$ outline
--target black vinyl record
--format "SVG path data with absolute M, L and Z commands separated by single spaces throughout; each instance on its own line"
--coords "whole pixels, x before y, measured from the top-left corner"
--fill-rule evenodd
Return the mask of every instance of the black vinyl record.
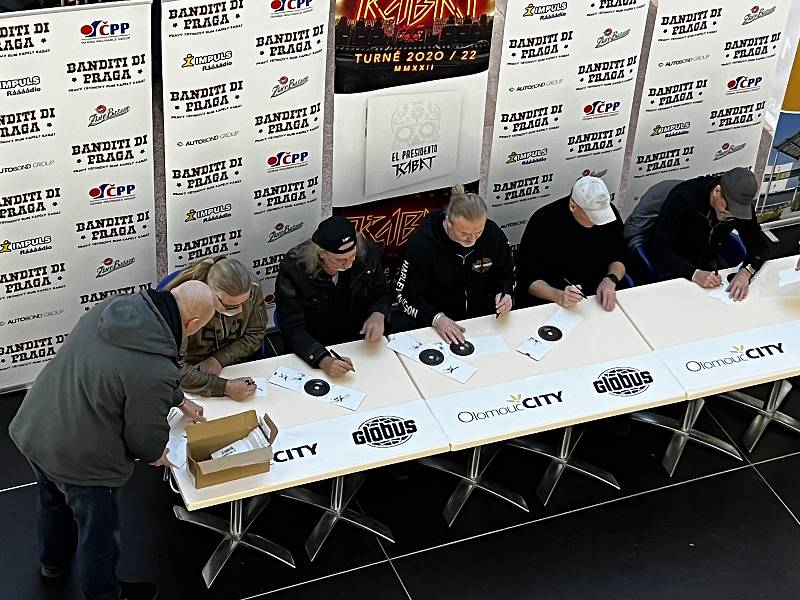
M 451 343 L 450 348 L 451 352 L 459 356 L 467 356 L 472 354 L 475 350 L 474 345 L 470 342 L 465 340 L 463 343 Z
M 557 341 L 563 337 L 562 331 L 558 328 L 554 326 L 549 325 L 545 325 L 538 329 L 538 334 L 542 340 L 554 342 Z
M 324 396 L 330 392 L 330 385 L 326 381 L 318 379 L 309 379 L 304 385 L 305 392 L 312 396 L 319 397 Z
M 441 351 L 433 349 L 427 349 L 420 352 L 419 357 L 420 361 L 424 364 L 431 366 L 439 365 L 444 362 L 444 355 Z

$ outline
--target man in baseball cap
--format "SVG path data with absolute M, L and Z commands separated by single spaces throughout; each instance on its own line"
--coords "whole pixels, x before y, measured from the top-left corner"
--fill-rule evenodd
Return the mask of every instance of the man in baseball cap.
M 606 310 L 612 310 L 616 302 L 616 286 L 625 275 L 622 222 L 604 182 L 597 177 L 585 176 L 575 182 L 570 195 L 555 201 L 537 210 L 527 224 L 519 249 L 516 293 L 518 306 L 528 306 L 545 302 L 554 302 L 564 307 L 570 307 L 593 293 Z
M 352 361 L 329 351 L 327 345 L 351 341 L 363 336 L 365 341 L 374 342 L 382 339 L 387 321 L 391 316 L 391 295 L 386 283 L 379 247 L 356 233 L 354 225 L 344 216 L 332 216 L 322 221 L 310 239 L 290 250 L 281 261 L 276 282 L 276 302 L 275 321 L 281 333 L 287 351 L 294 352 L 312 367 L 321 369 L 331 377 L 341 377 L 354 370 Z
M 736 265 L 725 265 L 720 255 L 723 245 L 735 228 L 747 251 L 741 268 L 731 281 L 727 289 L 731 298 L 736 301 L 744 299 L 748 293 L 750 280 L 768 257 L 768 239 L 761 230 L 755 215 L 754 206 L 758 193 L 758 183 L 752 171 L 738 166 L 718 176 L 702 176 L 680 183 L 671 190 L 660 210 L 650 238 L 645 248 L 659 276 L 664 279 L 682 276 L 705 288 L 715 288 L 722 283 L 716 270 Z

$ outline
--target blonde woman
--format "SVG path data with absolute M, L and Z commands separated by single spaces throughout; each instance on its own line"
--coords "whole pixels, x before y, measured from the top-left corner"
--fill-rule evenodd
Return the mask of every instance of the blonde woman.
M 227 396 L 239 402 L 255 394 L 256 386 L 251 377 L 228 379 L 218 376 L 224 367 L 241 362 L 256 352 L 261 345 L 268 325 L 268 318 L 261 287 L 254 282 L 248 269 L 237 260 L 223 256 L 201 260 L 188 266 L 172 280 L 166 289 L 171 289 L 186 281 L 196 280 L 205 282 L 214 292 L 216 312 L 207 325 L 186 340 L 182 352 L 185 362 L 181 375 L 181 386 L 184 390 L 206 396 Z

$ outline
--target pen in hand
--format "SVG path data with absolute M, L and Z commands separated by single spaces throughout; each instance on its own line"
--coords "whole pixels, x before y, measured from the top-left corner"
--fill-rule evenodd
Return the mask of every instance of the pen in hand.
M 349 361 L 345 361 L 337 352 L 331 349 L 328 349 L 329 353 L 335 358 L 341 361 L 346 362 L 350 365 L 350 369 L 355 373 L 355 369 L 353 365 Z
M 499 300 L 497 304 L 496 309 L 498 308 L 500 303 L 502 303 L 505 293 L 503 293 L 505 292 L 501 293 Z M 496 310 L 496 314 L 494 318 L 499 319 L 500 314 L 499 310 Z
M 574 288 L 583 299 L 584 299 L 588 298 L 586 296 L 579 287 L 573 284 L 565 277 L 562 279 L 570 286 Z

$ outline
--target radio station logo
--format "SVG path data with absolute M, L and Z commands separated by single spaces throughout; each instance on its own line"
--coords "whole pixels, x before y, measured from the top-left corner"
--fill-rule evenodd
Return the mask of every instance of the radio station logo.
M 769 8 L 763 8 L 755 4 L 750 10 L 744 17 L 742 25 L 747 25 L 752 23 L 775 12 L 777 6 L 773 6 Z
M 713 161 L 717 161 L 742 150 L 746 147 L 746 143 L 737 144 L 732 144 L 725 142 L 721 147 L 715 154 Z
M 233 52 L 229 50 L 204 55 L 195 55 L 188 53 L 184 56 L 181 68 L 187 68 L 200 67 L 204 71 L 219 69 L 232 65 Z
M 691 124 L 690 120 L 685 122 L 679 122 L 666 125 L 655 125 L 650 135 L 651 137 L 658 136 L 664 136 L 665 138 L 688 134 L 690 131 Z
M 103 260 L 101 265 L 97 267 L 96 278 L 101 278 L 123 268 L 135 263 L 135 257 L 129 257 L 131 258 L 121 260 L 108 257 Z
M 119 201 L 128 200 L 135 198 L 135 194 L 136 184 L 125 184 L 103 183 L 95 187 L 90 188 L 88 192 L 90 205 Z
M 747 348 L 743 345 L 736 345 L 731 348 L 729 355 L 709 360 L 692 360 L 685 363 L 686 370 L 695 373 L 712 369 L 725 367 L 753 360 L 758 360 L 764 358 L 776 357 L 784 354 L 783 342 L 780 342 Z
M 759 76 L 746 76 L 742 75 L 728 81 L 726 85 L 726 95 L 757 91 L 761 88 L 763 77 Z
M 21 255 L 25 255 L 48 250 L 52 250 L 52 237 L 48 235 L 44 235 L 15 241 L 8 239 L 4 239 L 0 244 L 0 255 L 14 253 Z
M 583 108 L 583 120 L 609 117 L 618 115 L 621 104 L 621 101 L 616 101 L 596 100 L 589 104 L 586 104 Z
M 1 80 L 0 81 L 0 91 L 5 91 L 6 96 L 14 96 L 38 92 L 41 91 L 41 77 L 38 75 L 33 75 Z
M 125 115 L 130 111 L 130 105 L 117 109 L 101 104 L 96 107 L 94 111 L 89 117 L 88 127 L 96 126 L 118 117 Z
M 270 4 L 270 17 L 279 17 L 302 14 L 313 10 L 312 4 L 313 0 L 272 0 Z
M 378 416 L 364 421 L 352 435 L 354 445 L 368 445 L 374 448 L 392 448 L 406 443 L 418 430 L 416 423 L 413 419 L 404 419 L 394 416 Z
M 653 382 L 652 374 L 648 371 L 629 367 L 616 367 L 603 371 L 593 383 L 593 387 L 597 393 L 602 394 L 608 393 L 615 396 L 624 397 L 628 397 L 638 395 L 646 391 Z
M 284 75 L 279 78 L 272 89 L 271 98 L 275 98 L 295 89 L 301 87 L 307 83 L 309 79 L 308 75 L 297 79 L 288 77 Z
M 64 313 L 64 309 L 55 309 L 57 310 L 52 310 L 14 317 L 11 317 L 6 320 L 0 320 L 0 327 L 11 325 L 24 324 L 28 322 L 60 315 Z M 2 284 L 2 274 L 0 274 L 0 284 Z M 45 271 L 46 273 L 46 267 L 41 267 Z
M 80 34 L 83 36 L 82 43 L 89 43 L 103 41 L 122 40 L 130 38 L 130 23 L 124 22 L 111 22 L 104 20 L 97 20 L 80 27 Z
M 309 152 L 305 151 L 295 152 L 286 152 L 282 151 L 266 158 L 266 163 L 268 172 L 290 169 L 308 165 L 308 160 Z
M 613 28 L 606 28 L 602 33 L 602 35 L 597 38 L 595 48 L 601 48 L 628 36 L 631 30 L 627 29 L 623 31 L 614 30 Z
M 550 4 L 539 6 L 533 4 L 529 4 L 524 8 L 523 17 L 537 17 L 541 20 L 547 20 L 565 16 L 567 11 L 568 3 L 566 2 L 555 2 Z
M 272 243 L 290 234 L 303 228 L 304 224 L 302 221 L 292 225 L 286 225 L 283 223 L 277 223 L 272 231 L 268 234 L 267 244 Z
M 527 165 L 547 160 L 548 148 L 544 147 L 541 148 L 518 153 L 513 151 L 507 156 L 506 164 L 514 164 Z
M 462 411 L 458 413 L 457 418 L 462 423 L 471 423 L 515 414 L 530 409 L 536 409 L 564 402 L 563 395 L 563 389 L 559 391 L 535 395 L 527 395 L 520 393 L 509 395 L 505 405 L 484 411 Z
M 690 34 L 696 35 L 701 32 L 709 32 L 709 25 L 712 29 L 718 24 L 718 20 L 722 17 L 722 7 L 718 8 L 713 8 L 666 16 L 662 16 L 660 25 L 664 28 L 663 33 L 668 34 L 674 38 L 678 36 L 684 36 Z
M 204 223 L 227 218 L 232 216 L 232 205 L 229 203 L 222 204 L 197 210 L 192 208 L 186 212 L 186 216 L 184 222 L 188 223 L 193 222 L 202 222 Z

